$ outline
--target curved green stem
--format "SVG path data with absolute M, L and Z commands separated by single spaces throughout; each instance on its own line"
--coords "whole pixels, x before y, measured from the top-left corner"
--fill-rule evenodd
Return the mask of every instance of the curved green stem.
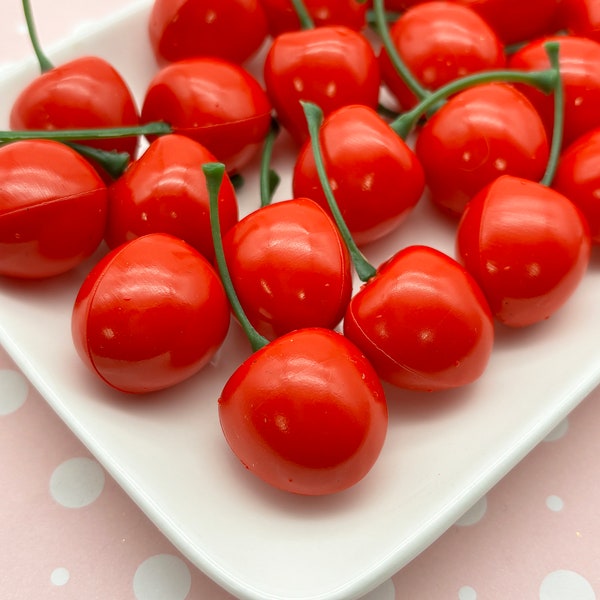
M 84 157 L 92 160 L 99 164 L 113 179 L 118 179 L 123 173 L 131 161 L 131 157 L 127 152 L 106 151 L 81 144 L 66 142 L 65 143 Z
M 0 143 L 30 139 L 43 139 L 61 141 L 83 140 L 94 139 L 110 139 L 126 137 L 135 137 L 141 135 L 162 135 L 172 133 L 173 131 L 170 125 L 161 121 L 157 121 L 138 126 L 80 129 L 28 130 L 0 131 Z
M 225 165 L 221 163 L 204 163 L 202 167 L 206 179 L 207 189 L 209 194 L 210 216 L 210 221 L 217 267 L 229 302 L 251 345 L 252 349 L 256 351 L 268 344 L 268 340 L 258 333 L 245 314 L 237 295 L 226 263 L 220 227 L 218 204 L 218 199 L 222 181 L 225 174 Z
M 443 100 L 450 96 L 473 86 L 490 83 L 522 83 L 536 87 L 546 93 L 551 93 L 555 89 L 557 75 L 556 70 L 552 68 L 538 71 L 528 71 L 512 69 L 491 70 L 466 76 L 455 80 L 437 89 L 412 109 L 402 114 L 389 125 L 402 139 L 406 139 L 421 117 Z
M 269 131 L 264 143 L 260 167 L 260 188 L 261 206 L 266 206 L 270 204 L 274 194 L 280 182 L 280 178 L 278 174 L 270 168 L 270 166 L 274 144 L 280 130 L 278 122 L 272 117 Z
M 551 42 L 544 45 L 552 68 L 556 71 L 557 75 L 554 91 L 554 119 L 552 140 L 549 158 L 545 173 L 540 183 L 546 186 L 551 185 L 555 175 L 562 148 L 564 129 L 564 113 L 565 107 L 564 88 L 560 70 L 559 54 L 560 44 L 555 42 Z
M 29 37 L 31 42 L 39 64 L 41 72 L 43 73 L 54 68 L 54 66 L 43 51 L 38 37 L 34 21 L 33 14 L 29 0 L 22 0 L 22 5 L 25 18 Z
M 390 36 L 388 26 L 383 0 L 373 0 L 373 7 L 377 32 L 381 38 L 385 49 L 397 72 L 412 93 L 416 96 L 419 101 L 429 97 L 432 91 L 425 89 L 415 77 L 400 56 Z
M 291 0 L 295 11 L 300 21 L 301 29 L 306 30 L 315 28 L 314 22 L 302 0 Z
M 323 117 L 323 112 L 317 105 L 309 102 L 301 101 L 307 121 L 315 163 L 321 185 L 337 227 L 348 249 L 358 276 L 361 281 L 366 282 L 376 274 L 376 270 L 366 259 L 360 251 L 353 238 L 346 224 L 337 204 L 327 176 L 319 141 L 319 132 Z

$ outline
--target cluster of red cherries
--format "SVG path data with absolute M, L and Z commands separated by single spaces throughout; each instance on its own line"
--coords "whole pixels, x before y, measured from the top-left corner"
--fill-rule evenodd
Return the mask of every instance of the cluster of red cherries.
M 227 381 L 218 400 L 219 419 L 228 445 L 248 469 L 272 486 L 298 494 L 319 495 L 343 491 L 363 479 L 375 463 L 387 437 L 388 414 L 384 384 L 427 393 L 470 385 L 483 375 L 493 350 L 495 329 L 539 326 L 567 302 L 588 270 L 593 246 L 600 238 L 600 10 L 593 0 L 454 0 L 413 1 L 303 0 L 154 0 L 147 30 L 158 63 L 139 108 L 125 81 L 111 65 L 97 57 L 83 57 L 54 67 L 38 45 L 29 2 L 22 2 L 42 72 L 16 99 L 0 149 L 0 276 L 37 280 L 60 276 L 100 254 L 74 298 L 71 335 L 82 362 L 108 385 L 129 394 L 146 394 L 172 387 L 202 371 L 225 343 L 232 321 L 246 332 L 252 352 Z M 456 258 L 426 245 L 405 246 L 374 268 L 361 250 L 398 230 L 424 195 L 456 226 Z M 271 164 L 283 135 L 295 149 L 291 199 L 272 201 L 279 179 Z M 240 219 L 236 194 L 246 169 L 255 167 L 260 161 L 260 206 Z M 245 66 L 263 55 L 260 78 Z M 355 273 L 363 284 L 354 291 Z

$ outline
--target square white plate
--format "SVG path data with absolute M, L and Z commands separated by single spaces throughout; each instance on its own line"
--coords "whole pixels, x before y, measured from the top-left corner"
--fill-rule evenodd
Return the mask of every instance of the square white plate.
M 251 350 L 239 328 L 234 325 L 218 359 L 192 380 L 150 398 L 126 398 L 96 380 L 79 361 L 70 339 L 71 305 L 91 262 L 65 276 L 42 282 L 0 281 L 0 342 L 66 423 L 157 526 L 199 568 L 234 595 L 246 599 L 325 600 L 358 598 L 391 576 L 435 540 L 550 432 L 600 381 L 600 348 L 596 339 L 600 326 L 600 270 L 596 256 L 583 283 L 569 304 L 547 322 L 520 332 L 499 328 L 490 367 L 480 380 L 466 389 L 433 395 L 412 394 L 388 388 L 390 415 L 389 437 L 377 465 L 359 485 L 337 496 L 318 498 L 298 497 L 271 489 L 248 473 L 231 454 L 222 437 L 217 417 L 217 399 L 224 381 Z M 139 99 L 157 68 L 145 33 L 150 2 L 146 0 L 49 52 L 56 64 L 86 53 L 104 57 L 118 68 Z M 440 218 L 425 199 L 397 233 L 368 249 L 367 256 L 375 266 L 408 243 L 427 243 L 453 255 L 454 231 L 452 223 Z M 0 81 L 0 120 L 5 128 L 10 107 L 19 90 L 38 73 L 33 58 Z M 274 166 L 284 178 L 277 199 L 290 197 L 291 150 L 283 141 Z M 244 188 L 239 195 L 242 215 L 259 205 L 257 176 L 248 171 Z

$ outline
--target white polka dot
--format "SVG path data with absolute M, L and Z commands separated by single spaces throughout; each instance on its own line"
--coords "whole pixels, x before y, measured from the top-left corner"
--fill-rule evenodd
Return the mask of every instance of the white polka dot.
M 555 441 L 562 438 L 567 433 L 569 425 L 568 419 L 566 417 L 562 422 L 551 431 L 544 439 L 545 442 L 550 442 Z
M 186 564 L 178 557 L 166 554 L 159 554 L 146 559 L 136 570 L 133 582 L 134 593 L 137 600 L 163 600 L 167 598 L 171 600 L 185 600 L 191 588 L 191 574 Z
M 50 491 L 53 498 L 60 504 L 69 508 L 79 508 L 90 504 L 97 499 L 103 489 L 105 480 L 103 468 L 93 459 L 82 457 L 67 460 L 58 466 L 52 474 L 50 481 Z
M 539 596 L 540 600 L 596 600 L 596 596 L 589 582 L 583 577 L 577 573 L 569 570 L 557 570 L 547 575 L 541 583 Z
M 56 586 L 63 586 L 69 581 L 70 575 L 69 571 L 66 568 L 60 567 L 53 570 L 50 577 L 52 584 Z
M 7 415 L 14 412 L 23 405 L 29 392 L 29 383 L 25 376 L 18 371 L 11 369 L 0 369 L 0 415 Z
M 396 592 L 395 587 L 393 581 L 390 579 L 375 589 L 365 595 L 361 597 L 361 600 L 394 600 L 396 596 Z
M 551 495 L 546 498 L 546 505 L 551 511 L 558 512 L 562 510 L 564 506 L 563 500 L 559 497 L 555 495 Z
M 458 598 L 460 600 L 477 600 L 477 594 L 474 588 L 468 586 L 464 586 L 459 589 Z
M 484 496 L 456 522 L 456 526 L 468 526 L 473 525 L 477 523 L 482 519 L 486 512 L 487 508 L 487 498 Z

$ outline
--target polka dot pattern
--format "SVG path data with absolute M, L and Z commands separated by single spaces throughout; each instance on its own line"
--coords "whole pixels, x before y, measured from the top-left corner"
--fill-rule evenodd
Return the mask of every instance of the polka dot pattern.
M 550 510 L 554 512 L 558 512 L 562 510 L 564 506 L 563 500 L 559 497 L 555 495 L 551 495 L 546 498 L 546 505 Z
M 147 559 L 137 568 L 133 581 L 133 588 L 136 600 L 162 600 L 166 598 L 173 600 L 185 600 L 190 590 L 191 584 L 191 577 L 189 569 L 182 559 L 176 556 L 167 554 L 160 554 Z
M 88 505 L 95 501 L 103 490 L 105 479 L 103 469 L 95 460 L 85 457 L 77 457 L 68 460 L 59 465 L 52 474 L 50 481 L 50 491 L 52 496 L 58 503 L 67 508 L 80 508 Z
M 458 595 L 458 600 L 477 600 L 477 593 L 472 587 L 468 586 L 464 586 L 460 588 Z
M 469 510 L 456 522 L 456 525 L 460 527 L 463 526 L 470 526 L 475 524 L 479 522 L 485 515 L 487 508 L 487 498 L 484 496 Z
M 29 384 L 27 380 L 21 372 L 15 369 L 10 368 L 0 369 L 0 416 L 5 416 L 15 412 L 25 403 L 29 390 Z
M 67 569 L 62 567 L 59 567 L 53 570 L 50 578 L 53 585 L 58 586 L 63 586 L 67 584 L 71 575 Z
M 596 595 L 589 581 L 579 574 L 570 570 L 558 570 L 550 573 L 545 577 L 540 587 L 540 592 L 539 596 L 540 600 L 596 600 Z
M 568 431 L 569 426 L 569 422 L 568 418 L 565 418 L 548 434 L 544 440 L 546 442 L 553 442 L 559 440 L 564 436 L 565 436 Z
M 0 429 L 0 455 L 3 461 L 0 471 L 0 514 L 11 516 L 0 520 L 0 559 L 3 589 L 15 591 L 19 598 L 59 598 L 63 600 L 82 600 L 92 587 L 99 598 L 133 598 L 140 600 L 234 600 L 232 596 L 191 565 L 156 529 L 49 408 L 4 351 L 0 348 Z M 566 419 L 561 422 L 529 456 L 458 520 L 443 536 L 400 571 L 365 595 L 362 600 L 402 600 L 409 598 L 476 600 L 487 598 L 518 598 L 524 600 L 600 600 L 600 581 L 597 562 L 600 530 L 596 512 L 600 499 L 595 460 L 600 450 L 600 391 L 596 392 Z M 138 0 L 89 0 L 74 4 L 58 0 L 34 6 L 42 42 L 49 46 L 75 31 L 84 32 L 94 21 Z M 18 61 L 31 57 L 31 49 L 18 2 L 7 2 L 0 21 L 0 76 Z

